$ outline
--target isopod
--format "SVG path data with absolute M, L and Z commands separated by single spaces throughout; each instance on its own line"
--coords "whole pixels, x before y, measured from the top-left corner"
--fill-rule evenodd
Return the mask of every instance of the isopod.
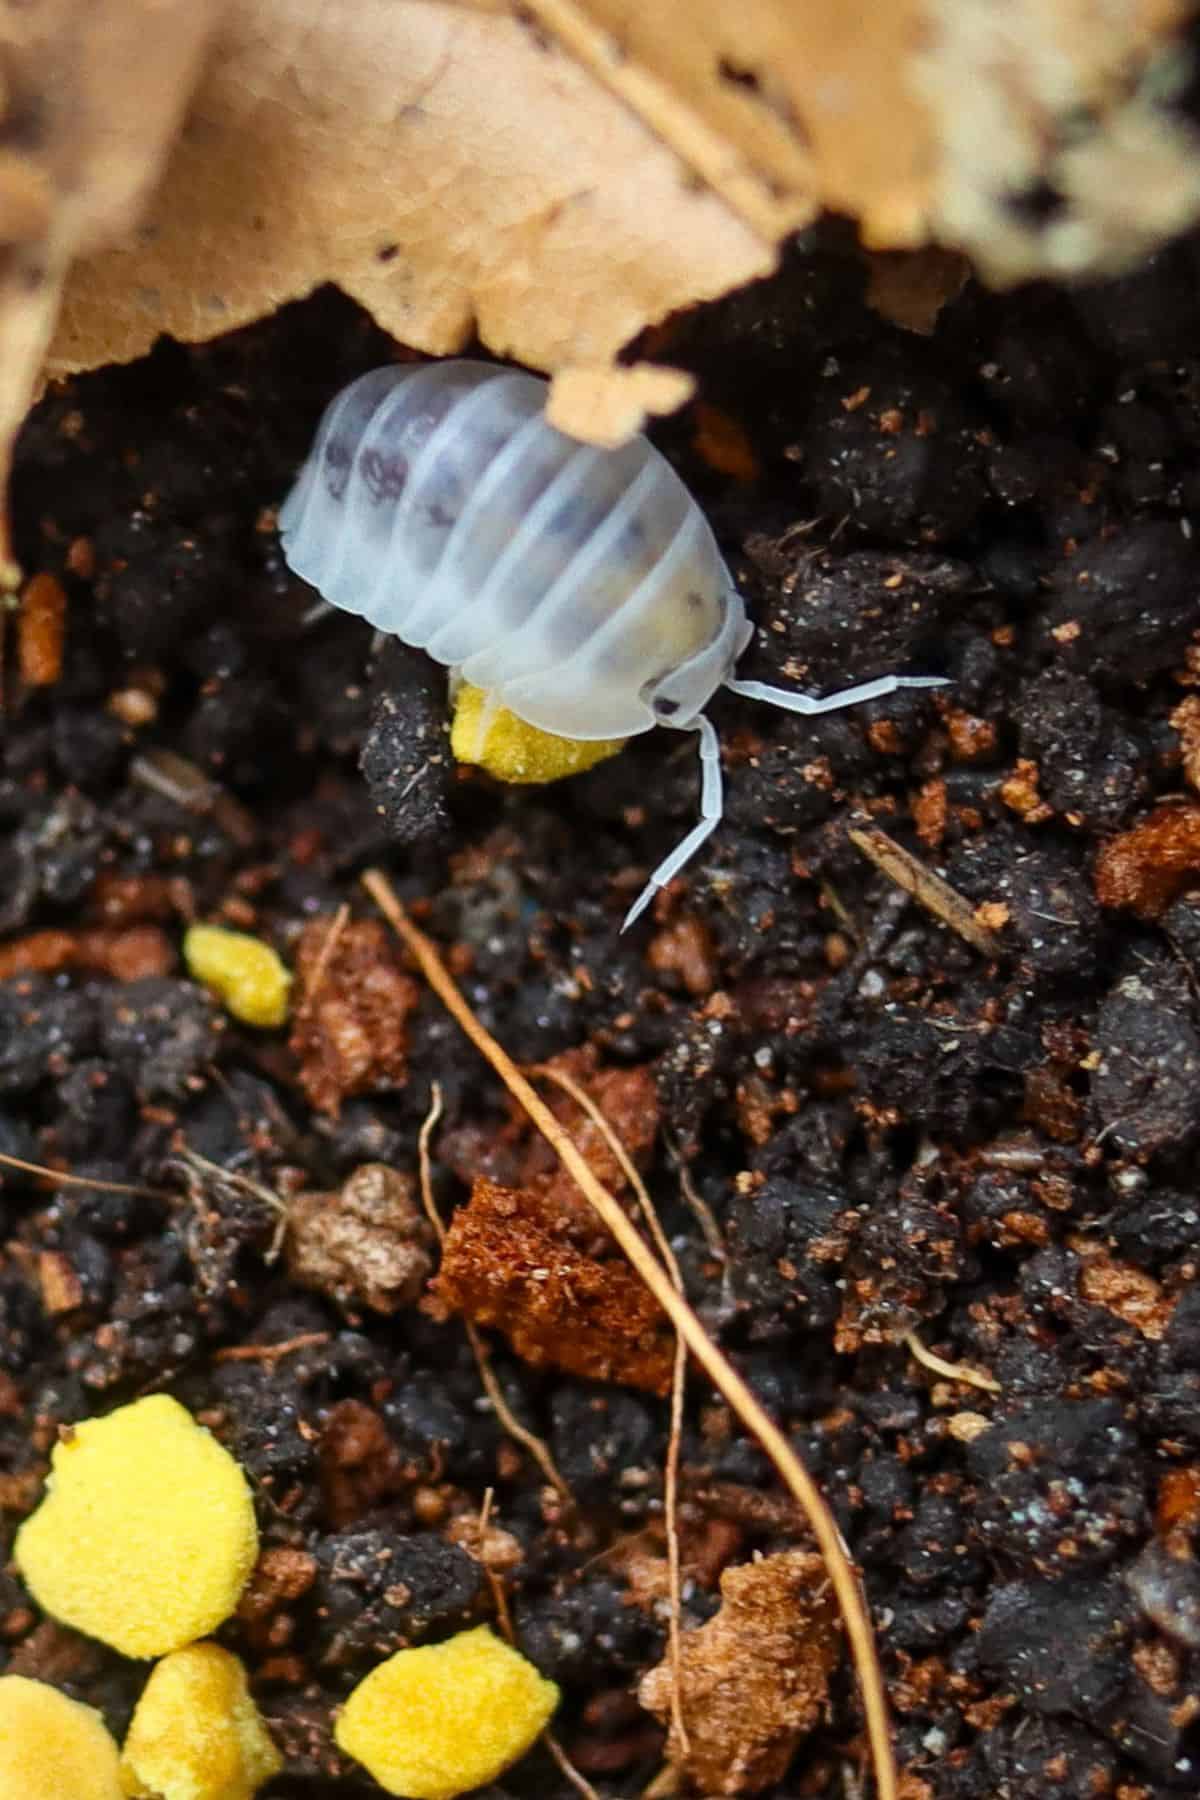
M 543 418 L 547 384 L 536 376 L 470 360 L 388 366 L 362 375 L 333 399 L 320 422 L 311 452 L 278 516 L 288 565 L 328 601 L 429 655 L 532 727 L 581 741 L 628 737 L 661 725 L 698 732 L 702 775 L 699 821 L 655 870 L 624 921 L 625 930 L 698 850 L 722 818 L 719 739 L 702 709 L 718 688 L 811 716 L 911 688 L 941 685 L 940 677 L 888 675 L 822 698 L 735 677 L 734 669 L 752 634 L 743 603 L 700 508 L 662 454 L 643 436 L 611 451 L 579 444 Z

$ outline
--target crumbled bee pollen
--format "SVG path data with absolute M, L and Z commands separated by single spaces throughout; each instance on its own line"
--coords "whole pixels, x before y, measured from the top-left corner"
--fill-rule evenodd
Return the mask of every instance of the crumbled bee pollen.
M 213 1643 L 192 1644 L 163 1658 L 154 1668 L 136 1707 L 121 1755 L 120 1773 L 125 1795 L 160 1800 L 249 1800 L 284 1764 L 249 1693 L 244 1667 L 238 1658 Z
M 176 1650 L 209 1633 L 232 1613 L 257 1558 L 258 1538 L 251 1495 L 243 1473 L 229 1453 L 172 1398 L 156 1394 L 79 1425 L 54 1448 L 45 1499 L 17 1533 L 13 1555 L 33 1595 L 48 1614 L 132 1657 L 154 1657 Z
M 263 1028 L 279 1027 L 287 1020 L 291 975 L 273 948 L 254 936 L 221 927 L 201 924 L 191 926 L 184 937 L 183 952 L 187 968 L 194 978 L 214 990 L 229 1012 L 241 1022 Z
M 624 747 L 625 739 L 578 741 L 545 732 L 531 726 L 503 707 L 488 716 L 489 696 L 479 688 L 463 684 L 455 697 L 451 736 L 451 750 L 457 761 L 480 766 L 496 779 L 511 784 L 544 784 L 581 772 L 614 755 Z
M 124 1800 L 118 1773 L 118 1750 L 99 1713 L 44 1682 L 15 1675 L 0 1676 L 0 1800 L 117 1800 Z
M 553 1714 L 559 1698 L 559 1689 L 484 1625 L 435 1645 L 401 1650 L 373 1670 L 350 1694 L 335 1728 L 337 1746 L 361 1764 L 388 1793 L 409 1800 L 447 1800 L 487 1784 L 528 1751 Z

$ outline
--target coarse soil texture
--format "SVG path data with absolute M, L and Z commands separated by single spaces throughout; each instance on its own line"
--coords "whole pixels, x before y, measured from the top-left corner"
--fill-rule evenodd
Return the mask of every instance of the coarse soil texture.
M 0 1199 L 0 1669 L 49 1679 L 124 1730 L 146 1670 L 42 1617 L 7 1556 L 64 1426 L 163 1389 L 207 1423 L 249 1473 L 264 1555 L 223 1642 L 240 1655 L 288 1766 L 265 1794 L 331 1800 L 379 1792 L 332 1745 L 333 1714 L 357 1680 L 389 1652 L 495 1618 L 501 1593 L 527 1656 L 563 1689 L 557 1736 L 603 1797 L 639 1796 L 662 1768 L 666 1731 L 635 1695 L 666 1653 L 664 1485 L 672 1340 L 565 1177 L 411 969 L 358 883 L 376 864 L 442 950 L 481 1019 L 520 1064 L 553 1063 L 592 1094 L 640 1164 L 694 1304 L 820 1480 L 864 1578 L 891 1698 L 906 1800 L 1146 1800 L 1200 1789 L 1200 1189 L 1200 381 L 1200 246 L 1185 242 L 1128 280 L 1075 293 L 962 291 L 926 339 L 889 326 L 865 305 L 862 264 L 835 236 L 804 243 L 775 280 L 679 323 L 644 351 L 696 371 L 701 400 L 656 433 L 711 519 L 757 627 L 742 674 L 823 692 L 888 671 L 944 674 L 952 684 L 809 721 L 724 695 L 710 709 L 723 739 L 727 816 L 699 858 L 630 934 L 617 927 L 648 872 L 696 816 L 694 742 L 656 731 L 591 773 L 552 788 L 504 790 L 449 758 L 444 671 L 328 610 L 283 566 L 273 519 L 331 394 L 394 351 L 350 304 L 327 292 L 237 336 L 81 378 L 46 395 L 21 438 L 15 489 L 17 553 L 36 582 L 7 622 L 0 825 L 0 1152 L 141 1192 L 59 1185 L 7 1168 Z M 685 1633 L 731 1613 L 718 1579 L 763 1551 L 812 1587 L 811 1541 L 760 1451 L 693 1376 L 682 1435 L 679 1518 Z M 846 1658 L 813 1656 L 819 1690 L 784 1775 L 749 1756 L 777 1800 L 858 1795 L 864 1740 Z M 288 1026 L 244 1026 L 186 972 L 181 937 L 193 918 L 255 933 L 296 971 Z M 511 1414 L 547 1442 L 564 1496 L 486 1400 L 462 1312 L 481 1327 Z M 432 1191 L 452 1230 L 446 1271 L 419 1202 L 417 1136 L 438 1088 Z M 566 1800 L 575 1790 L 539 1747 L 488 1798 Z M 914 898 L 866 851 L 884 832 L 946 885 Z M 606 1180 L 621 1178 L 594 1126 L 553 1084 L 543 1087 Z M 737 1745 L 707 1745 L 708 1791 L 739 1791 Z

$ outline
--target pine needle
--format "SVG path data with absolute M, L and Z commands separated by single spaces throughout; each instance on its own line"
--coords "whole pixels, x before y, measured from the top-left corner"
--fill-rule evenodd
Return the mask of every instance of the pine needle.
M 429 939 L 412 923 L 383 873 L 371 869 L 362 876 L 363 885 L 411 953 L 430 986 L 554 1150 L 719 1392 L 761 1445 L 807 1518 L 826 1564 L 846 1628 L 859 1682 L 879 1800 L 898 1800 L 897 1774 L 884 1687 L 867 1606 L 841 1533 L 821 1493 L 782 1432 L 707 1332 L 615 1199 L 597 1178 L 573 1141 L 519 1069 L 473 1013 Z
M 175 1193 L 146 1186 L 83 1176 L 51 1168 L 4 1153 L 0 1153 L 0 1165 L 40 1177 L 48 1183 L 57 1186 L 71 1186 L 107 1192 L 174 1202 L 179 1198 Z
M 678 1519 L 679 1464 L 686 1390 L 687 1354 L 685 1341 L 676 1327 L 671 1397 L 670 1428 L 664 1471 L 664 1518 L 668 1553 L 669 1615 L 668 1651 L 672 1675 L 671 1712 L 673 1729 L 682 1757 L 690 1755 L 690 1741 L 683 1714 L 682 1650 L 681 1637 L 682 1583 Z M 619 1135 L 598 1104 L 573 1078 L 551 1064 L 540 1064 L 530 1072 L 559 1086 L 582 1109 L 601 1133 L 638 1201 L 640 1209 L 679 1294 L 684 1294 L 681 1272 L 643 1180 Z

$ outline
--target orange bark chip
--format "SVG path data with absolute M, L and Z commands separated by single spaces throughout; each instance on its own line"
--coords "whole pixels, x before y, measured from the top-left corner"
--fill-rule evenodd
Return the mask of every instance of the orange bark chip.
M 517 1354 L 534 1366 L 548 1365 L 588 1379 L 616 1382 L 662 1394 L 669 1390 L 674 1350 L 673 1333 L 638 1276 L 621 1261 L 602 1261 L 575 1248 L 565 1236 L 570 1224 L 556 1204 L 535 1189 L 506 1189 L 482 1178 L 475 1183 L 470 1202 L 453 1216 L 435 1289 L 443 1301 L 480 1325 L 497 1328 L 508 1338 Z

